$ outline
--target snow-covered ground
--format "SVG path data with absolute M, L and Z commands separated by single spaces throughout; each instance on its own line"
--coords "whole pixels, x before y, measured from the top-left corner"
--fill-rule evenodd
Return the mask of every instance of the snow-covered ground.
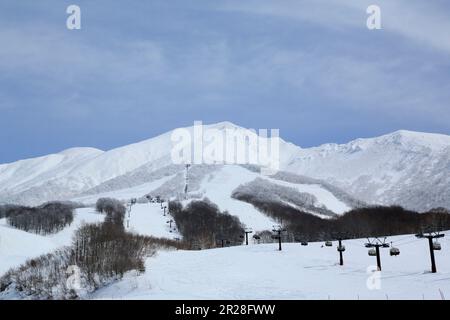
M 88 223 L 100 222 L 104 220 L 104 216 L 95 212 L 94 208 L 84 208 L 76 210 L 72 224 L 56 234 L 44 236 L 19 230 L 10 226 L 6 223 L 6 219 L 0 219 L 0 276 L 12 267 L 16 267 L 23 263 L 28 259 L 44 254 L 52 252 L 57 249 L 71 244 L 73 234 L 83 222 Z
M 335 242 L 333 247 L 326 247 L 321 243 L 310 243 L 307 247 L 296 244 L 283 244 L 283 251 L 279 252 L 276 244 L 265 244 L 199 251 L 163 251 L 146 261 L 146 272 L 140 275 L 129 273 L 120 281 L 96 292 L 92 298 L 99 299 L 441 299 L 440 290 L 446 299 L 450 298 L 450 232 L 442 241 L 442 251 L 436 251 L 438 273 L 434 274 L 430 273 L 430 261 L 427 241 L 408 235 L 388 238 L 402 251 L 399 257 L 389 257 L 389 249 L 382 249 L 382 270 L 380 280 L 380 289 L 376 289 L 376 275 L 367 272 L 368 267 L 376 265 L 375 257 L 368 256 L 364 239 L 345 241 L 344 266 L 339 266 Z M 368 278 L 371 285 L 372 290 L 367 287 Z
M 206 197 L 216 204 L 217 204 L 221 211 L 227 211 L 231 214 L 239 217 L 242 223 L 256 231 L 271 230 L 276 223 L 270 218 L 256 209 L 253 205 L 239 200 L 233 199 L 231 196 L 234 190 L 242 184 L 246 184 L 258 178 L 262 178 L 274 184 L 293 188 L 301 192 L 308 193 L 316 197 L 318 201 L 317 205 L 322 206 L 338 214 L 341 214 L 351 209 L 345 203 L 338 199 L 331 192 L 316 184 L 305 184 L 291 183 L 263 176 L 239 166 L 226 165 L 211 174 L 205 178 L 201 185 L 200 192 Z
M 402 251 L 399 257 L 389 257 L 389 249 L 382 249 L 382 270 L 380 280 L 380 289 L 373 289 L 377 282 L 376 275 L 366 272 L 368 268 L 375 265 L 375 257 L 368 256 L 363 239 L 345 241 L 344 266 L 338 266 L 338 255 L 335 242 L 331 248 L 321 243 L 309 243 L 308 247 L 297 244 L 283 244 L 283 251 L 279 252 L 276 244 L 253 244 L 244 246 L 197 251 L 172 250 L 166 251 L 158 251 L 157 255 L 146 260 L 146 272 L 138 275 L 134 272 L 129 273 L 121 280 L 94 293 L 93 298 L 100 299 L 305 299 L 441 299 L 441 293 L 448 299 L 450 295 L 450 231 L 441 239 L 442 251 L 435 251 L 438 271 L 435 275 L 430 273 L 430 261 L 427 241 L 411 235 L 391 237 L 387 239 Z M 48 236 L 41 236 L 25 232 L 9 227 L 4 219 L 0 221 L 0 275 L 12 267 L 16 267 L 30 258 L 50 252 L 71 242 L 73 233 L 82 222 L 95 222 L 102 221 L 104 216 L 95 212 L 93 208 L 77 209 L 74 221 L 71 226 L 54 235 Z M 169 218 L 164 216 L 159 203 L 133 205 L 130 217 L 130 231 L 160 237 L 174 238 L 180 236 L 175 232 L 170 232 L 167 222 Z M 367 287 L 368 279 L 372 279 L 372 286 L 372 290 Z
M 275 183 L 280 185 L 294 188 L 300 192 L 310 194 L 315 196 L 318 200 L 318 205 L 321 205 L 333 212 L 338 214 L 342 214 L 352 209 L 349 206 L 339 199 L 329 191 L 325 189 L 321 186 L 317 184 L 301 184 L 291 183 L 274 179 L 268 179 L 270 182 Z
M 172 221 L 172 229 L 169 222 L 172 218 L 168 215 L 164 216 L 164 212 L 159 203 L 148 203 L 146 204 L 137 204 L 132 206 L 131 212 L 128 219 L 128 212 L 125 218 L 125 224 L 127 231 L 133 232 L 139 234 L 172 239 L 182 237 L 175 230 L 175 223 Z M 129 225 L 127 224 L 127 220 L 129 220 Z M 162 204 L 167 206 L 167 203 Z
M 102 222 L 105 216 L 96 212 L 94 208 L 82 208 L 76 210 L 74 216 L 74 220 L 72 224 L 56 234 L 43 236 L 21 230 L 11 227 L 7 224 L 6 219 L 0 219 L 0 276 L 5 272 L 12 267 L 16 267 L 23 263 L 28 259 L 44 254 L 52 252 L 61 247 L 71 245 L 73 234 L 79 228 L 82 223 L 91 223 Z M 127 231 L 134 232 L 140 234 L 172 239 L 181 237 L 175 229 L 175 224 L 172 222 L 172 230 L 167 222 L 171 219 L 169 216 L 164 216 L 160 204 L 156 203 L 149 203 L 145 204 L 137 204 L 133 206 L 130 214 L 128 227 L 127 228 L 128 212 L 125 218 L 125 224 Z
M 227 211 L 232 215 L 239 217 L 240 221 L 248 227 L 253 229 L 254 231 L 271 230 L 276 223 L 271 219 L 256 209 L 251 204 L 231 198 L 232 192 L 241 184 L 249 182 L 258 177 L 259 175 L 244 168 L 239 166 L 224 166 L 224 167 L 208 177 L 202 182 L 201 191 L 205 196 L 217 205 L 221 211 Z
M 52 252 L 57 249 L 71 244 L 73 234 L 79 227 L 83 223 L 92 223 L 104 221 L 104 215 L 97 213 L 94 208 L 83 208 L 75 210 L 74 219 L 72 224 L 56 234 L 43 236 L 27 232 L 11 227 L 6 223 L 6 219 L 0 219 L 0 275 L 7 271 L 10 267 L 15 267 L 23 263 L 29 258 Z M 128 212 L 125 218 L 125 224 L 127 231 L 149 236 L 162 237 L 172 239 L 181 237 L 175 229 L 175 223 L 170 229 L 168 221 L 172 218 L 163 215 L 163 211 L 159 203 L 149 203 L 145 204 L 137 204 L 133 206 L 128 219 Z M 129 224 L 126 224 L 129 218 Z
M 95 204 L 99 198 L 114 198 L 119 200 L 124 201 L 128 200 L 132 198 L 139 198 L 144 196 L 150 192 L 156 189 L 166 182 L 174 177 L 174 174 L 157 180 L 134 187 L 117 190 L 78 197 L 72 198 L 71 201 L 87 204 Z

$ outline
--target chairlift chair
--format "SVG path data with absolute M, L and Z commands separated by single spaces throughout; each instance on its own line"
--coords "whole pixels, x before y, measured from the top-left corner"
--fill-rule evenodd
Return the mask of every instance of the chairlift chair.
M 393 246 L 390 250 L 390 256 L 396 256 L 400 255 L 400 250 L 398 248 L 394 247 Z
M 397 248 L 393 246 L 392 241 L 391 243 L 390 256 L 396 256 L 400 255 L 400 250 Z
M 441 250 L 441 244 L 439 242 L 435 241 L 433 244 L 433 250 Z
M 368 250 L 368 255 L 371 256 L 376 256 L 376 250 L 373 248 L 372 248 Z
M 332 246 L 332 242 L 330 241 L 326 241 L 325 244 L 325 246 L 331 247 Z
M 308 242 L 302 241 L 301 244 L 303 246 L 307 246 L 308 244 Z

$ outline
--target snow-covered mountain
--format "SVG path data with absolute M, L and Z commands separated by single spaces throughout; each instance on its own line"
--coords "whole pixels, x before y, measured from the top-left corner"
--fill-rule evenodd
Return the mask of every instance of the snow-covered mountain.
M 420 211 L 438 207 L 450 208 L 450 136 L 446 135 L 415 132 L 402 130 L 393 133 L 374 138 L 354 140 L 346 144 L 328 144 L 313 148 L 300 150 L 283 165 L 283 169 L 324 180 L 345 190 L 357 198 L 369 203 L 390 204 L 397 204 Z
M 305 149 L 280 139 L 280 168 L 283 172 L 271 177 L 263 176 L 256 167 L 235 165 L 193 165 L 188 172 L 190 197 L 207 197 L 225 209 L 243 210 L 239 201 L 231 198 L 231 193 L 242 184 L 252 183 L 252 188 L 292 188 L 302 195 L 308 194 L 313 206 L 308 208 L 318 214 L 324 209 L 338 214 L 355 205 L 358 199 L 368 203 L 399 204 L 413 209 L 422 210 L 440 206 L 450 208 L 450 136 L 404 131 L 399 131 L 384 136 L 368 139 L 359 139 L 342 145 L 328 144 L 313 148 Z M 103 151 L 91 148 L 77 148 L 66 150 L 57 154 L 0 165 L 0 203 L 38 204 L 45 201 L 69 199 L 91 203 L 100 196 L 114 196 L 120 198 L 141 197 L 149 193 L 174 196 L 183 192 L 185 180 L 185 166 L 172 164 L 171 153 L 173 146 L 171 139 L 173 130 L 154 138 L 108 151 Z M 204 127 L 221 130 L 241 128 L 227 121 Z M 185 128 L 192 133 L 193 127 Z M 260 183 L 253 183 L 257 178 Z

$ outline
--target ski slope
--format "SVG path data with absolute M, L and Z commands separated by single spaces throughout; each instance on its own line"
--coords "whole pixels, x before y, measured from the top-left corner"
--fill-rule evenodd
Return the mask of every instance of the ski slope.
M 402 251 L 399 257 L 390 257 L 388 249 L 382 249 L 382 262 L 383 270 L 380 275 L 380 287 L 372 286 L 370 290 L 367 285 L 368 279 L 374 279 L 374 273 L 367 273 L 367 268 L 376 264 L 375 257 L 368 256 L 363 239 L 345 241 L 344 266 L 339 266 L 335 242 L 333 247 L 326 247 L 321 243 L 311 243 L 306 247 L 299 244 L 283 244 L 283 251 L 277 251 L 277 244 L 265 244 L 197 251 L 160 251 L 156 257 L 148 258 L 146 262 L 146 272 L 140 275 L 133 272 L 129 273 L 120 281 L 98 291 L 93 295 L 93 299 L 441 299 L 441 293 L 448 299 L 450 295 L 450 232 L 441 240 L 443 251 L 436 251 L 438 274 L 429 273 L 430 261 L 427 240 L 417 239 L 412 235 L 389 238 Z
M 130 214 L 128 219 L 128 212 L 126 215 L 124 223 L 127 231 L 150 236 L 167 238 L 172 239 L 181 237 L 177 231 L 175 231 L 175 223 L 172 223 L 172 228 L 169 227 L 168 221 L 172 219 L 169 215 L 164 216 L 164 212 L 159 203 L 147 203 L 145 204 L 137 204 L 132 206 Z M 167 203 L 163 203 L 163 206 L 167 206 Z M 127 224 L 127 220 L 129 220 L 129 225 Z
M 366 271 L 369 267 L 376 265 L 375 257 L 368 256 L 363 239 L 345 241 L 344 266 L 339 266 L 335 242 L 331 248 L 319 243 L 309 243 L 308 247 L 297 244 L 283 244 L 283 251 L 279 252 L 276 244 L 261 244 L 199 251 L 171 250 L 159 251 L 157 255 L 146 260 L 146 272 L 139 275 L 135 272 L 128 272 L 123 279 L 94 293 L 92 298 L 97 299 L 441 299 L 441 294 L 445 297 L 450 297 L 450 231 L 441 239 L 442 251 L 435 251 L 438 273 L 431 275 L 427 241 L 411 235 L 391 237 L 386 241 L 393 241 L 394 246 L 400 248 L 401 254 L 397 257 L 389 257 L 389 249 L 381 249 L 383 270 L 380 275 L 380 289 L 369 289 L 366 284 L 369 278 L 374 279 L 374 274 Z M 12 267 L 16 267 L 30 258 L 44 254 L 71 243 L 73 233 L 82 222 L 101 222 L 105 217 L 95 212 L 93 208 L 77 209 L 73 224 L 57 234 L 49 236 L 40 236 L 9 227 L 4 219 L 0 220 L 0 275 Z M 174 230 L 170 230 L 159 203 L 134 204 L 131 211 L 128 231 L 159 237 L 175 238 L 180 236 Z
M 28 232 L 23 231 L 9 226 L 5 219 L 0 219 L 0 276 L 11 268 L 16 267 L 23 263 L 28 259 L 52 252 L 61 247 L 70 245 L 72 241 L 72 236 L 82 223 L 93 223 L 102 222 L 105 216 L 96 212 L 94 208 L 82 208 L 76 210 L 74 214 L 74 220 L 71 225 L 62 230 L 56 234 L 43 236 Z M 174 224 L 170 230 L 168 222 L 170 216 L 164 216 L 160 204 L 154 203 L 148 203 L 146 204 L 137 204 L 132 207 L 129 225 L 127 231 L 149 236 L 162 237 L 172 239 L 182 237 L 175 231 Z M 125 221 L 125 227 L 127 227 L 127 214 Z
M 205 179 L 202 184 L 201 191 L 202 194 L 217 205 L 221 211 L 227 211 L 232 215 L 237 216 L 243 224 L 255 231 L 271 230 L 276 223 L 271 219 L 253 207 L 253 205 L 231 198 L 232 192 L 241 184 L 247 183 L 260 176 L 259 175 L 244 168 L 239 166 L 225 166 Z
M 87 205 L 91 205 L 96 203 L 99 198 L 114 198 L 121 201 L 126 201 L 132 198 L 139 198 L 144 196 L 150 192 L 156 189 L 166 182 L 173 178 L 176 175 L 171 175 L 166 177 L 134 187 L 121 189 L 108 192 L 99 193 L 91 195 L 88 195 L 72 198 L 71 201 L 82 203 Z
M 316 184 L 306 184 L 292 183 L 264 176 L 260 174 L 246 169 L 240 166 L 226 165 L 205 178 L 201 185 L 200 192 L 202 195 L 218 205 L 220 211 L 227 211 L 232 215 L 237 216 L 243 224 L 255 231 L 271 230 L 276 222 L 258 210 L 251 204 L 232 198 L 231 196 L 234 190 L 243 184 L 249 183 L 258 178 L 264 179 L 274 184 L 293 188 L 302 193 L 308 193 L 316 197 L 318 201 L 318 205 L 326 208 L 338 214 L 341 214 L 352 209 L 343 202 L 335 197 L 331 192 Z M 317 215 L 316 213 L 311 213 Z
M 301 184 L 291 183 L 283 181 L 272 179 L 266 179 L 272 182 L 284 186 L 291 187 L 297 190 L 302 193 L 307 193 L 315 196 L 318 200 L 318 204 L 332 211 L 337 214 L 343 214 L 348 211 L 352 209 L 346 204 L 342 201 L 338 199 L 329 191 L 325 189 L 321 186 L 317 184 Z
M 0 219 L 0 276 L 12 267 L 16 267 L 23 263 L 30 258 L 36 257 L 43 254 L 50 253 L 61 247 L 66 246 L 71 244 L 73 233 L 79 228 L 82 223 L 92 223 L 104 221 L 104 216 L 95 212 L 93 208 L 82 208 L 75 211 L 74 216 L 74 220 L 71 225 L 57 233 L 52 235 L 43 236 L 19 230 L 9 226 L 6 222 L 6 219 Z

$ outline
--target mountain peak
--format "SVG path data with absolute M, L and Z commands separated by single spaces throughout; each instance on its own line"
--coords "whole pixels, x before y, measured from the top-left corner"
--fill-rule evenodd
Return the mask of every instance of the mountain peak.
M 397 131 L 375 138 L 376 140 L 386 142 L 398 144 L 413 144 L 425 146 L 429 147 L 433 149 L 438 148 L 436 149 L 445 148 L 450 146 L 450 136 L 444 134 L 430 133 L 421 132 L 406 130 L 397 130 Z
M 220 129 L 218 130 L 233 129 L 246 129 L 244 128 L 239 126 L 229 121 L 221 121 L 223 122 L 214 123 L 207 125 L 203 125 L 209 128 Z
M 104 152 L 102 150 L 90 147 L 72 147 L 74 148 L 69 148 L 62 151 L 58 153 L 58 154 L 66 156 L 75 156 L 89 154 L 100 154 Z

